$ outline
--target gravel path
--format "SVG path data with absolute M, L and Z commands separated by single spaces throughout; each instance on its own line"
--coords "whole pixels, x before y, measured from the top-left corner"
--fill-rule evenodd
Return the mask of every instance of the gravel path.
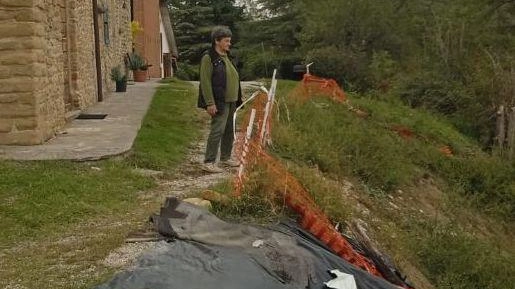
M 158 187 L 151 192 L 145 192 L 142 196 L 143 200 L 147 199 L 149 201 L 157 199 L 163 200 L 167 197 L 176 196 L 174 197 L 183 198 L 193 192 L 198 192 L 206 189 L 225 180 L 230 179 L 233 175 L 233 171 L 226 170 L 225 172 L 216 174 L 210 174 L 203 171 L 200 166 L 202 164 L 204 151 L 208 133 L 208 120 L 206 117 L 206 123 L 202 138 L 191 146 L 185 161 L 180 165 L 171 178 L 161 178 L 163 172 L 157 172 L 146 170 L 140 170 L 140 173 L 156 177 L 158 185 Z M 112 252 L 101 262 L 106 266 L 119 269 L 127 268 L 132 265 L 139 256 L 146 251 L 154 249 L 158 246 L 158 242 L 142 242 L 140 243 L 127 243 Z M 258 82 L 242 82 L 242 88 L 245 90 L 253 90 L 258 88 L 262 84 Z M 191 82 L 196 86 L 199 82 Z

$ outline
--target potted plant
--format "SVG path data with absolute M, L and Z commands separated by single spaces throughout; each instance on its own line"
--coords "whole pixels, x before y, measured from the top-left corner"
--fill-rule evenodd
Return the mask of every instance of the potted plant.
M 147 75 L 147 71 L 146 71 L 148 67 L 145 62 L 143 58 L 137 53 L 133 53 L 130 55 L 129 62 L 129 67 L 133 72 L 133 77 L 135 82 L 145 82 Z
M 127 77 L 126 75 L 122 73 L 120 66 L 115 66 L 117 67 L 112 68 L 111 73 L 111 80 L 115 81 L 116 85 L 116 92 L 126 92 L 127 84 Z

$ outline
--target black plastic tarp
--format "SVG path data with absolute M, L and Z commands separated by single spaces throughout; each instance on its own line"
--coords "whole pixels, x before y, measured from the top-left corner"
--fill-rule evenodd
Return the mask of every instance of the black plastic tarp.
M 190 204 L 168 200 L 160 215 L 153 218 L 157 228 L 162 235 L 175 238 L 170 242 L 161 242 L 151 251 L 143 255 L 132 268 L 118 274 L 110 281 L 95 288 L 98 289 L 211 289 L 249 289 L 326 288 L 324 283 L 334 278 L 328 271 L 336 269 L 353 276 L 359 289 L 385 288 L 397 288 L 384 280 L 371 275 L 347 262 L 331 252 L 322 244 L 292 222 L 284 222 L 277 225 L 265 227 L 226 223 L 205 210 Z

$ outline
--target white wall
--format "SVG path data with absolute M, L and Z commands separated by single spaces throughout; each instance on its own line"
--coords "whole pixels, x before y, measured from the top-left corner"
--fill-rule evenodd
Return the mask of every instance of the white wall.
M 170 53 L 170 49 L 169 44 L 162 19 L 161 14 L 159 14 L 160 24 L 160 32 L 162 36 L 162 53 Z M 161 77 L 164 77 L 164 66 L 162 60 L 163 62 L 163 57 L 161 54 L 161 61 L 160 65 L 161 71 Z

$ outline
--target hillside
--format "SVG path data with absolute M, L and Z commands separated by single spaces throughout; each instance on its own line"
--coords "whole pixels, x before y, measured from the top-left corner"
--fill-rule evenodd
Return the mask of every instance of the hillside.
M 368 113 L 366 117 L 356 115 L 343 104 L 337 104 L 323 97 L 302 103 L 287 96 L 298 83 L 289 81 L 280 81 L 277 95 L 276 114 L 273 125 L 273 152 L 302 183 L 334 223 L 348 224 L 361 219 L 380 248 L 391 257 L 417 288 L 504 288 L 515 281 L 515 247 L 512 242 L 514 235 L 515 169 L 496 157 L 481 151 L 477 144 L 460 133 L 441 117 L 422 111 L 409 108 L 399 103 L 382 101 L 369 97 L 357 95 L 348 96 L 351 104 Z M 267 179 L 261 178 L 257 173 L 247 190 L 248 195 L 225 208 L 218 208 L 222 214 L 270 219 L 270 209 L 277 217 L 288 213 L 279 204 L 270 202 L 272 198 L 266 191 Z

